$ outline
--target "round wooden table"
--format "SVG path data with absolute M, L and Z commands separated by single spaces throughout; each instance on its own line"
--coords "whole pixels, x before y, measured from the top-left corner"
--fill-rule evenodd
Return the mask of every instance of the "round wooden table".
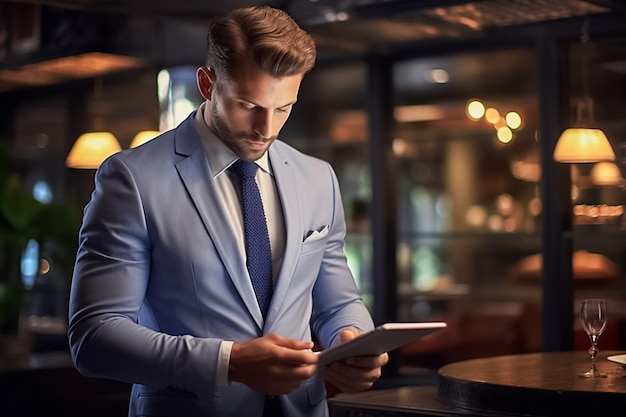
M 469 410 L 539 416 L 626 416 L 626 371 L 616 364 L 607 360 L 607 356 L 625 352 L 600 352 L 597 359 L 597 366 L 600 371 L 607 374 L 607 378 L 583 378 L 578 376 L 590 367 L 590 357 L 584 350 L 574 352 L 551 352 L 500 356 L 470 360 L 449 364 L 440 368 L 437 396 L 438 401 L 449 406 Z

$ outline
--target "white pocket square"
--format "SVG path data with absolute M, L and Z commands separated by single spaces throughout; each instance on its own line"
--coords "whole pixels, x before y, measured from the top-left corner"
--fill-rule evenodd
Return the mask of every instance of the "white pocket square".
M 319 229 L 309 231 L 303 242 L 308 242 L 320 239 L 327 235 L 329 231 L 329 225 L 325 225 Z

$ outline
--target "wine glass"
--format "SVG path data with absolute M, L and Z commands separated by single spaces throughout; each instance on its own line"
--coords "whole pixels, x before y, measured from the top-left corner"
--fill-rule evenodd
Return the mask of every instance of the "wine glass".
M 602 378 L 608 375 L 598 372 L 596 365 L 596 357 L 598 352 L 597 343 L 599 337 L 603 332 L 607 323 L 607 302 L 603 299 L 586 299 L 581 301 L 580 310 L 580 322 L 583 328 L 589 337 L 591 342 L 591 346 L 588 352 L 591 358 L 591 366 L 589 370 L 579 376 L 588 378 L 593 377 L 598 377 Z

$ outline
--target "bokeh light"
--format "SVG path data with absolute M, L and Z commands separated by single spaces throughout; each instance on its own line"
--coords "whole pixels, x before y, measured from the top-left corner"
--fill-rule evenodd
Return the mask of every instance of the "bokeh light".
M 489 123 L 493 124 L 497 123 L 500 119 L 500 115 L 497 109 L 493 108 L 488 108 L 485 112 L 485 118 Z
M 497 137 L 500 142 L 504 143 L 508 143 L 512 140 L 513 136 L 512 132 L 509 128 L 505 126 L 506 127 L 502 127 L 497 130 Z
M 474 101 L 470 101 L 467 105 L 467 112 L 468 116 L 472 119 L 477 120 L 481 119 L 485 114 L 485 108 L 483 104 L 483 103 L 478 100 L 472 100 Z
M 506 123 L 510 129 L 517 129 L 521 126 L 522 122 L 521 116 L 516 112 L 512 111 L 513 112 L 508 112 L 505 117 Z

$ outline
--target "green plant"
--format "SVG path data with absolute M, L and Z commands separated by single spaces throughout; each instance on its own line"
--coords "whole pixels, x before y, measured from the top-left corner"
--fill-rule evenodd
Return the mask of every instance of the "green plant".
M 0 333 L 16 332 L 25 289 L 21 279 L 20 268 L 21 255 L 29 240 L 33 239 L 37 241 L 42 249 L 41 255 L 54 262 L 54 267 L 62 271 L 65 276 L 69 277 L 72 261 L 76 252 L 77 234 L 80 223 L 80 212 L 74 205 L 66 203 L 57 203 L 43 204 L 34 198 L 31 191 L 16 174 L 11 171 L 11 143 L 6 140 L 0 140 Z

